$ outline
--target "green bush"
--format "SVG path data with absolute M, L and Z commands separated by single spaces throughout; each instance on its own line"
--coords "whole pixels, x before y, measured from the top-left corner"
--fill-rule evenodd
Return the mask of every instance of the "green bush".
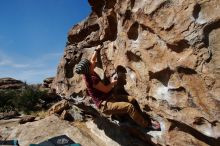
M 36 106 L 38 103 L 40 98 L 41 98 L 46 95 L 46 92 L 38 90 L 32 87 L 28 86 L 26 88 L 21 91 L 20 95 L 15 98 L 14 97 L 13 104 L 18 110 L 20 110 L 26 112 L 37 110 Z
M 36 87 L 27 85 L 23 89 L 15 90 L 1 90 L 0 93 L 0 112 L 4 112 L 10 110 L 15 110 L 22 111 L 26 113 L 30 113 L 32 111 L 37 110 L 37 109 L 36 105 L 39 103 L 39 99 L 46 95 L 48 93 L 45 91 L 41 91 L 37 88 Z
M 0 90 L 0 112 L 6 112 L 14 109 L 14 106 L 12 102 L 14 97 L 15 97 L 19 94 L 18 90 Z

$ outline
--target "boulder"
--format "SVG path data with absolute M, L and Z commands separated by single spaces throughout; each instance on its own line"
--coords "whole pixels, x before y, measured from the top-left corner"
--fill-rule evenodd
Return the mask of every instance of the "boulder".
M 26 115 L 22 117 L 19 121 L 20 124 L 24 124 L 28 122 L 33 122 L 34 121 L 36 117 L 31 115 Z
M 63 57 L 57 69 L 57 74 L 52 84 L 52 88 L 61 96 L 70 96 L 84 91 L 86 87 L 81 76 L 73 72 L 75 67 L 81 58 L 90 58 L 95 48 L 99 45 L 103 46 L 98 56 L 99 62 L 95 71 L 104 79 L 104 72 L 107 78 L 111 77 L 116 71 L 120 77 L 116 92 L 121 92 L 126 93 L 135 97 L 143 110 L 149 107 L 150 111 L 144 111 L 159 120 L 164 129 L 159 133 L 152 133 L 152 139 L 156 144 L 165 145 L 219 145 L 220 141 L 220 76 L 219 71 L 220 65 L 219 52 L 220 18 L 218 14 L 220 11 L 220 0 L 160 0 L 156 1 L 150 0 L 125 0 L 121 1 L 111 0 L 89 0 L 92 10 L 88 18 L 76 25 L 69 31 L 68 40 Z
M 69 108 L 71 109 L 65 110 L 63 111 L 61 115 L 61 119 L 71 121 L 82 121 L 86 118 L 85 117 L 83 113 L 82 109 L 81 109 L 76 106 L 73 105 Z
M 20 145 L 25 146 L 29 146 L 29 144 L 36 144 L 56 136 L 65 135 L 72 139 L 75 142 L 80 144 L 84 146 L 110 146 L 108 145 L 117 146 L 123 145 L 130 146 L 136 145 L 141 146 L 145 146 L 145 144 L 139 140 L 128 135 L 128 134 L 120 132 L 119 128 L 114 126 L 106 121 L 107 120 L 97 119 L 99 122 L 99 127 L 97 127 L 96 121 L 91 121 L 80 123 L 82 122 L 71 123 L 67 121 L 62 120 L 55 115 L 51 115 L 41 120 L 37 121 L 16 126 L 11 130 L 9 135 L 7 136 L 6 140 L 17 139 Z M 106 133 L 109 134 L 110 135 L 106 135 Z
M 50 88 L 52 83 L 54 79 L 54 77 L 50 77 L 45 79 L 44 78 L 42 86 L 45 88 Z
M 25 86 L 25 82 L 24 84 L 22 81 L 11 78 L 0 78 L 0 89 L 19 89 Z
M 25 146 L 29 146 L 29 144 L 34 144 L 39 143 L 53 137 L 61 135 L 66 135 L 72 139 L 74 141 L 83 145 L 87 145 L 96 146 L 96 144 L 92 139 L 85 136 L 78 128 L 73 126 L 69 123 L 65 121 L 61 120 L 57 117 L 57 116 L 53 115 L 42 120 L 30 123 L 23 124 L 16 127 L 11 133 L 8 138 L 9 139 L 18 139 L 20 145 Z
M 48 110 L 48 114 L 51 115 L 55 113 L 59 114 L 63 112 L 65 108 L 66 109 L 70 107 L 69 106 L 68 101 L 64 100 L 61 101 L 55 104 Z

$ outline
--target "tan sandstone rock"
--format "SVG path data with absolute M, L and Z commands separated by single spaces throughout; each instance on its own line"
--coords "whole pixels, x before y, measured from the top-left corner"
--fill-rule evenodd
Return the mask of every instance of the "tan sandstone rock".
M 72 139 L 74 141 L 83 145 L 98 146 L 95 142 L 79 129 L 73 126 L 69 123 L 65 121 L 60 120 L 59 118 L 54 115 L 52 115 L 42 120 L 30 123 L 23 124 L 16 127 L 12 130 L 8 138 L 9 139 L 18 139 L 20 145 L 25 146 L 29 146 L 29 144 L 36 144 L 46 140 L 52 137 L 58 136 L 61 135 L 66 135 Z
M 74 73 L 75 65 L 84 57 L 89 58 L 94 50 L 99 45 L 103 45 L 99 58 L 102 62 L 97 67 L 98 74 L 102 77 L 104 72 L 108 78 L 118 69 L 124 79 L 119 82 L 117 89 L 124 89 L 128 93 L 136 98 L 143 108 L 149 106 L 151 110 L 147 112 L 156 117 L 165 128 L 159 133 L 152 133 L 154 142 L 163 145 L 219 145 L 220 141 L 219 131 L 220 113 L 220 76 L 219 72 L 220 61 L 219 57 L 220 53 L 219 49 L 220 45 L 220 18 L 219 14 L 220 10 L 220 0 L 125 0 L 118 1 L 114 0 L 89 0 L 92 9 L 91 13 L 87 19 L 74 26 L 69 32 L 67 45 L 64 52 L 64 55 L 58 67 L 56 76 L 52 86 L 60 96 L 69 96 L 85 90 L 85 86 L 81 76 Z
M 68 108 L 69 106 L 68 101 L 64 100 L 61 101 L 55 104 L 48 110 L 48 114 L 51 115 L 55 113 L 59 113 L 63 112 L 63 110 Z
M 11 78 L 0 78 L 0 89 L 19 89 L 25 86 L 25 82 L 24 84 L 22 81 Z

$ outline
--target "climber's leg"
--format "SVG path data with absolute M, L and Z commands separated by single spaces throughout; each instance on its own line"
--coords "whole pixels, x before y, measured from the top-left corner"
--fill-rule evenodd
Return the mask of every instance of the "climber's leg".
M 144 118 L 131 103 L 127 102 L 119 102 L 109 101 L 104 105 L 102 106 L 104 107 L 101 107 L 102 112 L 105 114 L 111 115 L 112 114 L 127 114 L 139 125 L 144 128 L 146 128 L 148 125 L 148 123 Z

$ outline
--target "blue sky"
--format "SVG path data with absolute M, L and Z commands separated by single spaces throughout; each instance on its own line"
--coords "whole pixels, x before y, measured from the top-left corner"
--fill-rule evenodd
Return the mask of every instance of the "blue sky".
M 68 31 L 72 28 L 73 25 L 78 23 L 84 19 L 90 14 L 91 10 L 87 0 L 0 0 L 0 78 L 5 77 L 10 77 L 31 83 L 42 83 L 43 79 L 56 75 L 57 67 L 64 51 Z

